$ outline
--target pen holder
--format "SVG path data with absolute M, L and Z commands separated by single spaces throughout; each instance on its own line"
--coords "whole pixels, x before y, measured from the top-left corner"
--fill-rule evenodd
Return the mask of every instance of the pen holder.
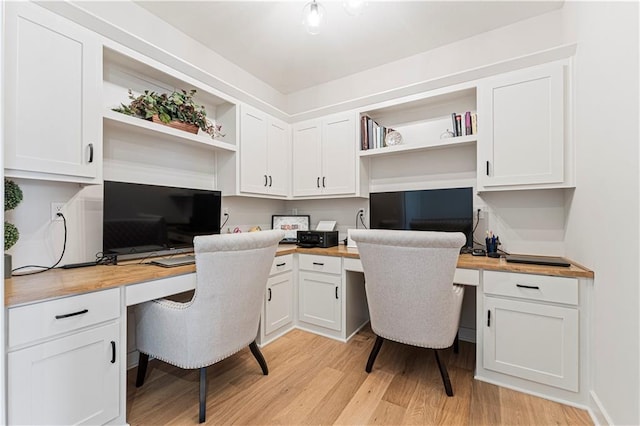
M 487 253 L 496 253 L 497 251 L 497 247 L 498 243 L 496 238 L 485 238 L 486 249 Z

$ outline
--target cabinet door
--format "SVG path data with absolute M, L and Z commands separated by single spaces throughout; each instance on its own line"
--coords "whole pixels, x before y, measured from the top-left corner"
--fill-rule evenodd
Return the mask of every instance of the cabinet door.
M 322 175 L 321 168 L 321 127 L 319 121 L 313 121 L 298 124 L 294 126 L 293 131 L 293 196 L 300 196 L 319 195 L 321 192 L 321 179 Z
M 268 124 L 266 115 L 259 111 L 249 107 L 242 105 L 241 119 L 240 150 L 240 190 L 243 192 L 248 192 L 264 194 L 268 192 L 267 157 L 268 150 L 267 145 L 267 128 Z
M 112 323 L 20 350 L 8 353 L 8 424 L 103 424 L 119 415 L 119 392 L 120 388 L 119 375 L 119 323 Z
M 265 334 L 269 334 L 283 326 L 289 324 L 293 321 L 293 287 L 292 272 L 286 273 L 269 278 L 267 282 L 267 290 L 265 302 Z
M 356 122 L 354 113 L 348 113 L 335 116 L 323 120 L 322 135 L 322 164 L 323 172 L 321 181 L 323 195 L 346 194 L 356 193 L 356 175 L 355 171 L 356 165 Z
M 267 164 L 268 168 L 268 185 L 269 193 L 273 195 L 287 196 L 289 194 L 290 174 L 290 160 L 291 152 L 290 145 L 289 126 L 285 123 L 277 121 L 272 119 L 268 124 L 268 134 L 267 138 L 268 142 Z
M 489 297 L 484 297 L 485 314 L 484 335 L 484 368 L 545 384 L 577 392 L 579 372 L 578 339 L 579 339 L 578 308 L 572 308 Z
M 299 272 L 299 320 L 334 330 L 341 331 L 341 302 L 340 297 L 341 277 L 336 275 L 308 272 Z
M 27 176 L 32 172 L 43 174 L 46 179 L 90 182 L 100 177 L 102 147 L 101 124 L 102 120 L 100 108 L 102 72 L 101 61 L 102 55 L 100 43 L 93 33 L 61 17 L 33 4 L 25 2 L 8 2 L 7 6 L 6 25 L 6 95 L 10 108 L 6 108 L 6 125 L 5 162 L 6 174 L 10 176 Z
M 546 184 L 562 184 L 564 179 L 564 67 L 560 62 L 509 73 L 482 81 L 478 86 L 479 100 L 478 115 L 483 124 L 479 130 L 478 180 L 481 187 Z

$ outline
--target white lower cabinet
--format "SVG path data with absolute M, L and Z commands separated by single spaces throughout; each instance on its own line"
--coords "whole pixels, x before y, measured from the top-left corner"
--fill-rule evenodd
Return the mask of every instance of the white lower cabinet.
M 571 278 L 540 276 L 524 274 L 484 271 L 484 286 L 483 367 L 488 370 L 575 392 L 579 392 L 580 359 L 579 354 L 579 331 L 578 280 Z
M 299 254 L 299 280 L 298 284 L 299 298 L 299 321 L 323 327 L 332 330 L 340 331 L 342 327 L 342 293 L 341 258 L 335 257 Z
M 10 347 L 7 355 L 8 367 L 8 424 L 104 424 L 119 416 L 120 392 L 120 326 L 119 319 L 120 305 L 119 288 L 72 297 L 9 309 L 10 341 L 18 341 L 10 335 L 21 328 L 16 321 L 27 313 L 34 314 L 29 322 L 21 324 L 27 332 L 44 331 L 38 338 L 16 347 Z M 55 331 L 60 323 L 65 332 Z M 57 326 L 43 328 L 41 324 L 53 324 Z
M 292 270 L 293 268 L 293 254 L 275 257 L 267 282 L 259 335 L 258 342 L 263 345 L 273 340 L 292 329 L 294 325 L 294 279 Z

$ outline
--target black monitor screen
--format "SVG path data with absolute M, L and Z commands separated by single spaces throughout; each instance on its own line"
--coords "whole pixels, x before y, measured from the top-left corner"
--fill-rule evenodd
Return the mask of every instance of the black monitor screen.
M 201 190 L 140 184 L 104 181 L 103 250 L 104 255 L 114 254 L 131 256 L 139 253 L 188 251 L 193 248 L 193 237 L 197 235 L 220 234 L 221 191 Z
M 473 199 L 472 188 L 461 188 L 425 190 L 370 193 L 370 225 L 372 229 L 415 230 L 432 231 L 463 232 L 467 238 L 466 247 L 473 247 Z

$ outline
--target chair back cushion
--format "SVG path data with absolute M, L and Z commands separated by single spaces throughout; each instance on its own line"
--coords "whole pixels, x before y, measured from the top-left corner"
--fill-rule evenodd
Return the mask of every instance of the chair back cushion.
M 355 230 L 350 235 L 357 245 L 365 276 L 365 285 L 372 329 L 380 337 L 417 346 L 433 348 L 445 348 L 451 346 L 458 329 L 463 290 L 463 286 L 453 286 L 453 279 L 460 249 L 467 240 L 462 233 L 419 231 Z
M 184 304 L 165 300 L 140 305 L 136 312 L 138 348 L 143 352 L 183 368 L 198 368 L 210 365 L 227 357 L 247 346 L 256 339 L 267 280 L 279 241 L 284 237 L 284 231 L 275 230 L 249 233 L 197 236 L 194 240 L 197 286 L 192 300 Z

